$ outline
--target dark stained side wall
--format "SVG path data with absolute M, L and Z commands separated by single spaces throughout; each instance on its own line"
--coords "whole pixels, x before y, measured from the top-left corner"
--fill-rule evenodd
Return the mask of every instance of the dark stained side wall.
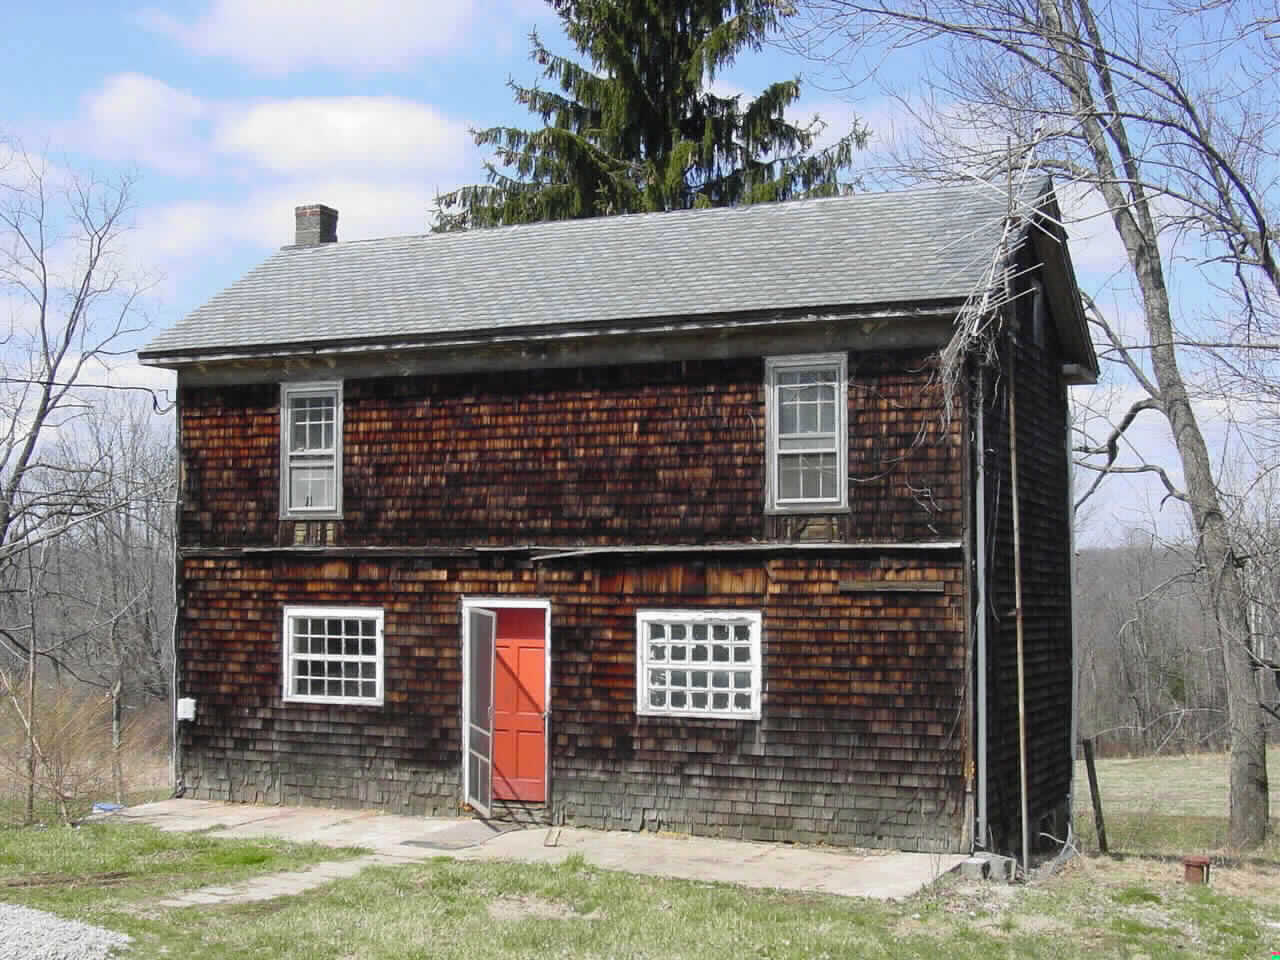
M 550 810 L 556 821 L 605 827 L 668 829 L 736 837 L 816 841 L 909 849 L 960 849 L 964 837 L 965 611 L 962 558 L 952 551 L 835 557 L 769 557 L 533 563 L 499 558 L 326 558 L 286 553 L 187 558 L 180 652 L 182 695 L 198 698 L 198 719 L 182 725 L 182 775 L 193 797 L 238 801 L 382 806 L 397 813 L 460 813 L 460 598 L 464 596 L 535 597 L 551 601 Z M 760 721 L 642 717 L 635 714 L 635 609 L 645 607 L 754 609 L 763 613 L 763 707 Z M 281 609 L 286 603 L 376 605 L 386 611 L 386 697 L 382 707 L 344 707 L 281 702 Z M 942 584 L 941 593 L 841 592 L 840 581 L 885 579 Z
M 1072 672 L 1070 551 L 1071 538 L 1068 491 L 1067 412 L 1063 397 L 1060 353 L 1050 328 L 1039 346 L 1025 321 L 1018 337 L 1014 376 L 1018 437 L 1018 495 L 1020 508 L 1030 824 L 1033 845 L 1045 818 L 1053 814 L 1067 799 L 1072 773 L 1070 738 Z M 997 850 L 1010 850 L 1021 846 L 1015 596 L 1008 390 L 1010 369 L 1005 346 L 1005 365 L 993 391 L 989 385 L 986 415 L 988 540 L 991 592 L 988 619 L 991 640 L 988 668 L 990 812 Z

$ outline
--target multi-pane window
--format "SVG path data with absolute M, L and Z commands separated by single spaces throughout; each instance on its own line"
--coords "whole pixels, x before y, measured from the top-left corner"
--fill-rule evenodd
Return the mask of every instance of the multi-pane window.
M 769 507 L 776 510 L 842 508 L 847 505 L 847 419 L 846 360 L 843 354 L 772 358 L 767 361 Z
M 282 489 L 283 515 L 288 516 L 334 517 L 340 514 L 342 410 L 341 383 L 285 384 L 282 391 Z
M 752 611 L 695 611 L 645 610 L 637 611 L 637 714 L 756 719 L 760 718 L 761 676 L 760 613 Z
M 377 705 L 383 703 L 383 613 L 380 609 L 346 608 L 286 607 L 284 613 L 284 700 L 291 701 L 364 703 Z

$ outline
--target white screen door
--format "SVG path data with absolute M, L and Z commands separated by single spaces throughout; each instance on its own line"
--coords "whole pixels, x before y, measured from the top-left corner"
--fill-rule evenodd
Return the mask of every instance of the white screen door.
M 496 627 L 496 615 L 489 610 L 473 609 L 469 611 L 466 651 L 468 679 L 468 705 L 465 728 L 468 754 L 466 801 L 483 816 L 489 816 L 492 798 L 493 671 Z

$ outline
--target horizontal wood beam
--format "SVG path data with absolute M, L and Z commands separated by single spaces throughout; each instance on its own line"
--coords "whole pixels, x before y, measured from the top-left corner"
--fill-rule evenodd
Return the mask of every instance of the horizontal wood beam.
M 267 554 L 310 555 L 330 557 L 452 557 L 503 554 L 528 555 L 532 561 L 550 561 L 603 555 L 700 554 L 828 552 L 873 552 L 924 551 L 953 552 L 961 549 L 961 541 L 905 541 L 901 542 L 861 542 L 843 543 L 821 542 L 791 543 L 785 542 L 757 543 L 610 545 L 587 547 L 537 545 L 467 546 L 385 546 L 269 545 L 236 547 L 187 545 L 178 548 L 182 557 L 228 557 Z M 909 586 L 909 582 L 883 581 Z
M 839 591 L 843 593 L 878 592 L 933 593 L 943 593 L 946 585 L 940 581 L 863 580 L 855 580 L 841 579 L 839 583 Z

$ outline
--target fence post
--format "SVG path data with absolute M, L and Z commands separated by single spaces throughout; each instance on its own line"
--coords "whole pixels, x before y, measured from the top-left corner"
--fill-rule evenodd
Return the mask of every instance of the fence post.
M 1082 740 L 1096 828 L 1100 852 L 1108 854 L 1108 849 L 1102 808 L 1097 779 L 1094 755 L 1094 743 L 1092 737 Z

